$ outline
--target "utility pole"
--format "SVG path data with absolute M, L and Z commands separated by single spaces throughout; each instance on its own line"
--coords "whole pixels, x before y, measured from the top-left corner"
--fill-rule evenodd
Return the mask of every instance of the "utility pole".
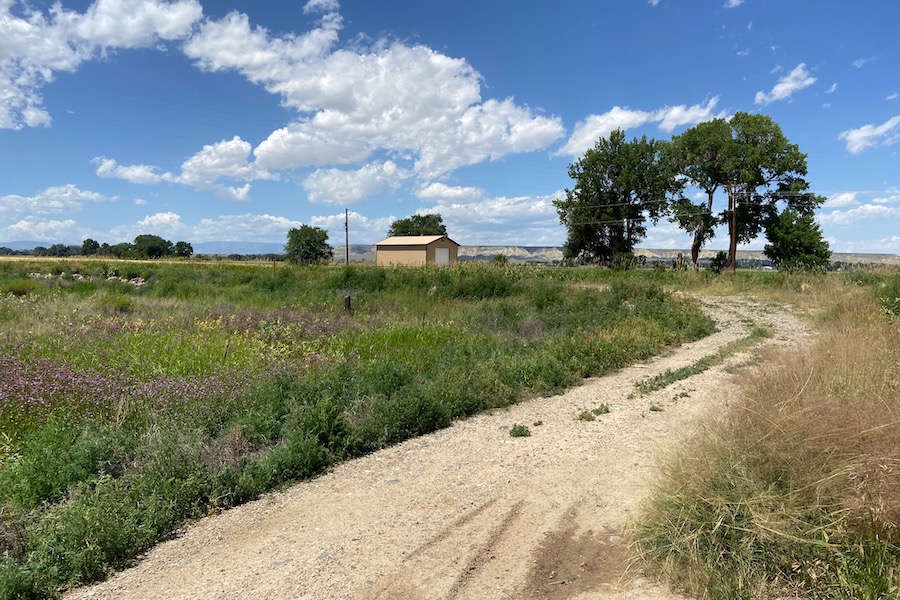
M 349 265 L 349 209 L 345 209 L 345 265 Z

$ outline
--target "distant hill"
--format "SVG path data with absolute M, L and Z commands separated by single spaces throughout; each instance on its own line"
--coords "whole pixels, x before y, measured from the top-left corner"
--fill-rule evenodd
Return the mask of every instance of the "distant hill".
M 562 260 L 562 247 L 495 245 L 465 245 L 460 247 L 459 258 L 466 261 L 488 261 L 501 254 L 513 263 L 551 264 Z M 224 255 L 234 254 L 249 255 L 284 254 L 284 244 L 267 242 L 216 241 L 192 243 L 195 254 Z M 832 253 L 832 262 L 841 262 L 853 264 L 876 264 L 900 267 L 900 258 L 897 254 L 855 253 L 837 253 Z M 649 260 L 676 260 L 680 253 L 686 261 L 690 256 L 690 249 L 659 249 L 637 248 L 635 254 L 644 256 Z M 375 262 L 375 246 L 366 244 L 350 244 L 350 262 Z M 0 242 L 0 247 L 6 247 L 16 251 L 31 250 L 37 246 L 50 247 L 53 243 L 41 241 Z M 766 261 L 762 251 L 738 251 L 738 259 Z M 345 250 L 343 244 L 334 247 L 334 262 L 345 262 Z M 713 258 L 719 249 L 701 251 L 700 260 Z
M 38 241 L 11 241 L 9 242 L 0 242 L 0 247 L 5 247 L 17 251 L 24 251 L 33 249 L 40 246 L 45 247 L 50 247 L 54 243 Z
M 195 254 L 212 254 L 216 255 L 241 254 L 245 255 L 260 254 L 277 254 L 284 253 L 284 243 L 251 242 L 229 241 L 223 241 L 219 242 L 201 242 L 192 245 Z

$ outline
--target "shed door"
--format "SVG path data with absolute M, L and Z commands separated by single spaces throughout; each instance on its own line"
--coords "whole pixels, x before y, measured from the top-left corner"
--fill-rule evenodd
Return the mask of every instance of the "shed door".
M 449 266 L 450 262 L 450 248 L 435 247 L 435 263 L 440 266 Z

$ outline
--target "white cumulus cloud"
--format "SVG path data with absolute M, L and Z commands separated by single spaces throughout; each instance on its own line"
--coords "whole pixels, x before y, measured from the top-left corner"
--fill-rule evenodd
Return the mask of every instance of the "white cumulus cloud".
M 202 149 L 182 163 L 180 173 L 165 172 L 160 174 L 158 167 L 149 165 L 120 165 L 113 159 L 105 157 L 97 157 L 92 160 L 98 166 L 96 173 L 99 177 L 120 179 L 139 184 L 154 184 L 163 181 L 186 185 L 202 191 L 212 191 L 222 199 L 241 201 L 248 201 L 251 188 L 250 182 L 256 180 L 278 180 L 278 175 L 260 167 L 255 161 L 251 161 L 252 145 L 236 136 L 229 140 L 224 140 L 211 144 L 204 145 Z
M 448 186 L 440 182 L 427 185 L 418 194 L 421 199 L 428 201 L 430 205 L 417 210 L 418 214 L 439 213 L 447 226 L 449 236 L 456 241 L 468 245 L 494 244 L 499 240 L 505 240 L 504 244 L 515 244 L 529 246 L 558 245 L 560 239 L 565 239 L 565 230 L 559 223 L 554 200 L 563 196 L 563 192 L 547 195 L 535 195 L 512 197 L 490 195 L 483 189 L 465 186 Z
M 612 131 L 619 129 L 624 130 L 641 126 L 653 120 L 656 113 L 636 110 L 616 106 L 601 115 L 590 115 L 584 120 L 577 123 L 572 134 L 564 146 L 558 151 L 559 155 L 579 156 L 594 145 L 599 138 L 607 138 Z
M 848 210 L 835 210 L 830 213 L 819 215 L 818 220 L 824 224 L 847 225 L 865 220 L 878 219 L 888 219 L 900 217 L 900 207 L 893 207 L 880 204 L 863 204 L 859 206 Z
M 572 134 L 564 146 L 557 151 L 557 155 L 579 156 L 592 147 L 598 139 L 608 137 L 611 132 L 617 129 L 625 130 L 642 126 L 652 122 L 659 123 L 659 129 L 669 133 L 679 126 L 696 124 L 717 118 L 725 118 L 724 111 L 714 112 L 719 99 L 716 95 L 704 104 L 668 106 L 654 111 L 634 110 L 617 106 L 600 115 L 591 115 L 586 119 L 576 124 Z
M 211 188 L 220 179 L 227 179 L 247 181 L 258 179 L 274 179 L 273 175 L 264 170 L 260 169 L 249 161 L 252 149 L 251 143 L 242 140 L 239 136 L 235 136 L 230 140 L 224 140 L 212 144 L 204 145 L 203 149 L 186 160 L 181 166 L 181 174 L 176 176 L 168 175 L 168 179 L 198 188 Z
M 718 118 L 724 118 L 725 112 L 714 113 L 718 101 L 718 97 L 713 97 L 704 105 L 697 105 L 689 106 L 682 105 L 671 107 L 666 107 L 657 111 L 654 121 L 660 121 L 659 127 L 662 131 L 669 132 L 682 125 L 692 125 Z
M 135 224 L 135 231 L 139 230 L 145 233 L 150 233 L 164 237 L 175 237 L 185 231 L 180 215 L 172 212 L 162 212 L 147 216 Z
M 183 223 L 180 216 L 172 212 L 162 212 L 146 216 L 135 223 L 112 228 L 110 232 L 112 239 L 125 240 L 132 240 L 139 235 L 147 234 L 156 235 L 168 239 L 178 240 L 183 239 L 192 239 L 193 228 Z
M 157 168 L 152 166 L 144 165 L 132 165 L 130 166 L 120 165 L 113 159 L 102 157 L 96 157 L 91 161 L 98 165 L 96 172 L 97 176 L 104 178 L 122 179 L 133 183 L 144 184 L 149 184 L 158 183 L 162 179 L 161 175 L 156 172 Z
M 274 239 L 286 239 L 288 230 L 300 226 L 301 222 L 284 217 L 265 214 L 241 214 L 237 215 L 224 215 L 213 218 L 203 218 L 193 228 L 192 238 L 201 241 L 239 241 L 270 242 Z
M 302 184 L 310 202 L 329 204 L 344 204 L 357 202 L 391 188 L 396 189 L 402 181 L 410 177 L 410 173 L 400 168 L 392 161 L 365 165 L 359 170 L 321 169 L 315 171 L 303 180 Z
M 843 131 L 839 134 L 838 139 L 845 141 L 847 151 L 853 154 L 857 154 L 872 146 L 888 146 L 900 141 L 900 114 L 879 125 L 873 124 L 868 124 L 858 128 Z
M 417 196 L 421 199 L 434 202 L 455 203 L 467 203 L 479 201 L 485 197 L 485 192 L 480 188 L 469 186 L 449 186 L 440 182 L 434 182 L 425 186 L 418 191 Z
M 370 218 L 351 210 L 348 215 L 349 244 L 373 244 L 387 237 L 387 232 L 395 218 L 391 216 L 375 218 Z M 309 225 L 325 229 L 329 236 L 329 242 L 333 247 L 343 246 L 345 238 L 345 212 L 335 214 L 310 217 Z
M 314 12 L 334 12 L 340 9 L 339 2 L 336 0 L 309 0 L 304 7 L 303 12 L 307 14 Z
M 317 1 L 306 5 L 309 10 L 325 11 L 316 27 L 302 34 L 274 36 L 264 28 L 252 26 L 247 16 L 234 11 L 221 20 L 208 20 L 185 46 L 185 53 L 203 69 L 211 71 L 233 70 L 281 98 L 283 105 L 298 111 L 295 121 L 275 131 L 254 150 L 257 165 L 268 170 L 362 164 L 378 149 L 409 156 L 414 170 L 423 177 L 433 177 L 465 165 L 496 159 L 511 153 L 527 152 L 546 147 L 565 133 L 559 118 L 542 116 L 512 100 L 481 99 L 481 76 L 463 59 L 450 57 L 425 46 L 379 40 L 364 47 L 358 39 L 352 47 L 337 47 L 343 22 L 335 2 Z
M 83 16 L 74 19 L 74 29 L 80 39 L 101 48 L 130 48 L 151 46 L 159 40 L 175 40 L 183 38 L 190 34 L 194 24 L 202 17 L 202 9 L 199 3 L 194 0 L 174 2 L 165 2 L 142 0 L 96 0 L 87 10 Z
M 769 93 L 765 93 L 761 91 L 757 92 L 755 98 L 755 103 L 764 105 L 778 100 L 782 100 L 788 98 L 795 93 L 803 89 L 812 85 L 817 80 L 806 69 L 805 63 L 801 63 L 785 76 L 780 78 Z
M 0 229 L 0 238 L 8 240 L 53 240 L 54 244 L 58 240 L 69 239 L 73 240 L 79 238 L 75 220 L 70 219 L 62 220 L 43 220 L 24 219 Z
M 194 24 L 202 15 L 200 4 L 195 0 L 180 0 L 169 2 L 158 0 L 94 0 L 83 14 L 65 9 L 58 3 L 53 4 L 46 13 L 32 7 L 32 3 L 7 0 L 0 4 L 0 122 L 0 128 L 16 129 L 51 125 L 51 117 L 43 106 L 42 88 L 55 79 L 56 73 L 76 71 L 83 62 L 96 58 L 108 50 L 123 48 L 150 47 L 158 43 L 185 38 L 191 33 Z
M 842 192 L 829 197 L 826 202 L 825 206 L 829 208 L 836 208 L 850 206 L 857 206 L 859 203 L 857 199 L 857 192 Z
M 29 215 L 27 216 L 58 214 L 80 211 L 85 203 L 92 202 L 104 202 L 112 199 L 96 192 L 82 190 L 73 184 L 49 187 L 32 196 L 23 196 L 15 194 L 0 196 L 0 215 Z
M 874 204 L 900 204 L 900 190 L 894 188 L 887 190 L 883 195 L 882 193 L 876 194 L 872 201 Z

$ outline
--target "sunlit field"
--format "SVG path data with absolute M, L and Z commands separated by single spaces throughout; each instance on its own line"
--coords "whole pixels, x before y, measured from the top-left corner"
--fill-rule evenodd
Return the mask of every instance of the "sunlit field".
M 671 295 L 670 290 L 710 286 L 707 275 L 653 271 L 620 274 L 597 269 L 562 269 L 469 264 L 453 269 L 382 269 L 370 266 L 301 267 L 186 263 L 15 260 L 0 262 L 0 582 L 0 597 L 51 597 L 70 587 L 104 577 L 188 522 L 321 472 L 330 465 L 445 426 L 475 412 L 559 391 L 578 382 L 662 352 L 667 347 L 704 336 L 715 328 L 692 300 Z

